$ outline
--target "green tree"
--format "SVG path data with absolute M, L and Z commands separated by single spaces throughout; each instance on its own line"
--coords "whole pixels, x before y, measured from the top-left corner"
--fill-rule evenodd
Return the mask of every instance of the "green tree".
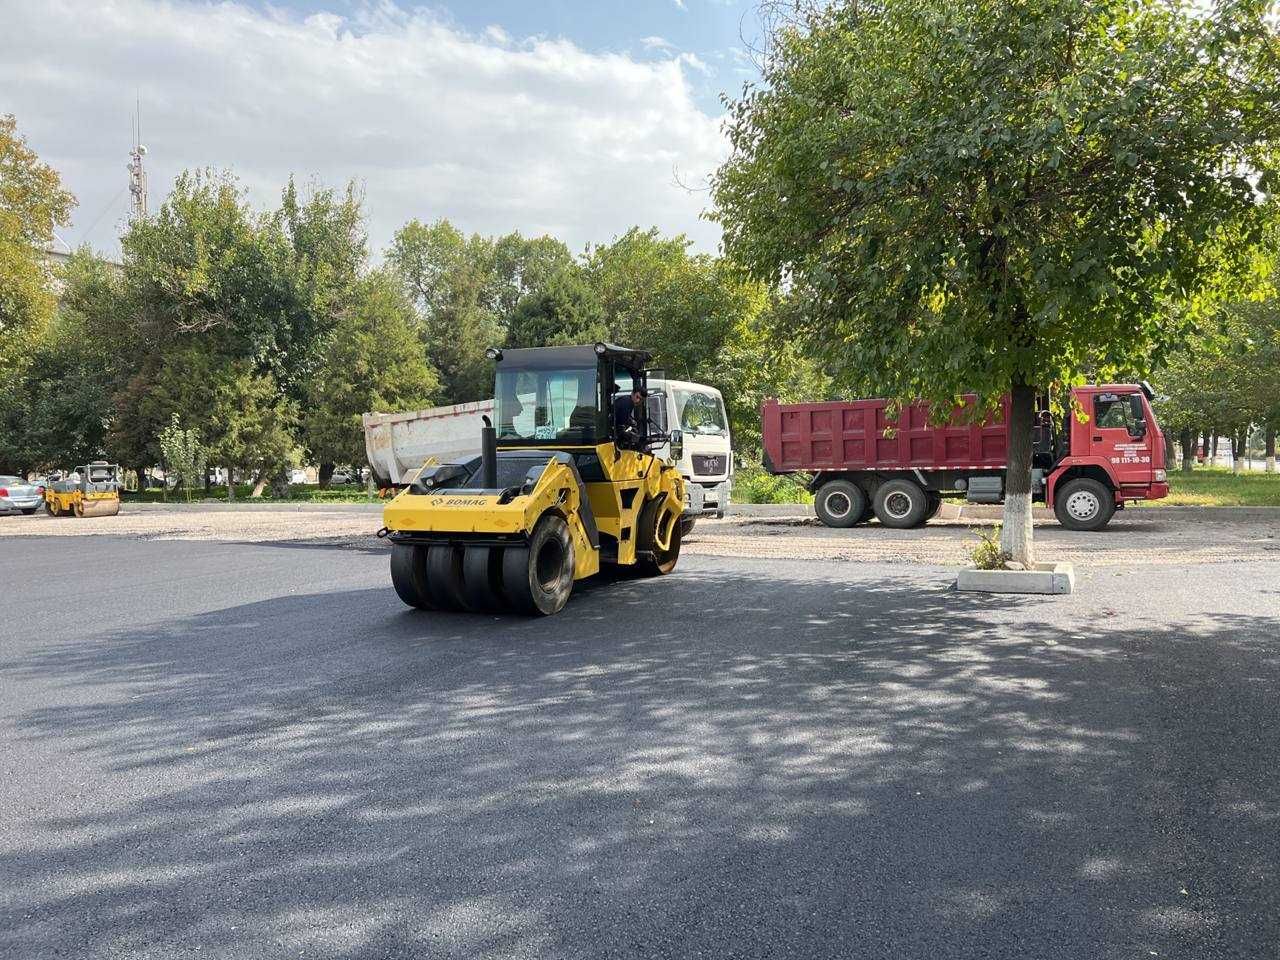
M 55 228 L 67 224 L 76 199 L 62 187 L 58 173 L 42 162 L 17 131 L 16 119 L 11 115 L 0 115 L 0 377 L 20 361 L 27 338 L 39 333 L 42 326 L 52 317 L 55 301 L 45 250 L 53 241 Z
M 1121 368 L 1153 368 L 1192 319 L 1246 271 L 1272 209 L 1259 191 L 1271 185 L 1278 85 L 1273 35 L 1263 2 L 1221 2 L 1204 11 L 1182 4 L 1120 0 L 896 0 L 885 3 L 840 3 L 780 32 L 761 84 L 731 105 L 728 129 L 732 151 L 712 185 L 727 252 L 760 280 L 788 284 L 807 304 L 796 325 L 843 387 L 929 401 L 948 412 L 960 394 L 974 389 L 989 402 L 1013 394 L 1003 545 L 1017 560 L 1032 561 L 1030 510 L 1031 427 L 1036 390 Z
M 212 404 L 207 413 L 208 453 L 210 462 L 226 467 L 228 474 L 228 496 L 232 496 L 235 471 L 248 474 L 254 484 L 253 497 L 260 496 L 266 484 L 276 475 L 297 462 L 296 434 L 298 419 L 298 406 L 285 396 L 271 375 L 257 373 L 247 361 L 237 359 L 222 369 L 214 387 Z
M 506 345 L 510 347 L 527 347 L 592 343 L 608 338 L 608 331 L 602 319 L 600 303 L 582 270 L 574 263 L 545 279 L 539 288 L 527 294 L 517 303 L 507 324 Z
M 752 315 L 763 302 L 762 289 L 756 284 L 746 283 L 723 261 L 708 255 L 689 253 L 690 241 L 683 236 L 664 238 L 654 229 L 646 231 L 634 228 L 610 244 L 589 249 L 585 270 L 598 299 L 610 340 L 654 350 L 655 362 L 674 377 L 693 379 L 714 369 L 719 354 L 744 316 Z
M 365 460 L 361 413 L 372 411 L 398 411 L 429 406 L 436 400 L 440 387 L 438 376 L 427 361 L 417 331 L 417 318 L 397 278 L 380 270 L 359 282 L 354 301 L 340 318 L 308 385 L 302 417 L 302 439 L 311 456 L 321 465 L 320 485 L 327 485 L 334 464 L 362 464 Z
M 169 478 L 174 478 L 183 490 L 187 501 L 191 500 L 194 489 L 203 482 L 206 472 L 206 455 L 197 430 L 183 427 L 179 415 L 174 413 L 169 424 L 160 434 L 157 440 L 166 473 L 166 488 Z
M 495 308 L 493 293 L 493 242 L 479 236 L 466 237 L 445 219 L 427 226 L 414 219 L 397 232 L 387 256 L 388 263 L 402 279 L 418 311 L 428 358 L 442 380 L 442 403 L 466 402 L 492 396 L 492 365 L 484 358 L 484 349 L 502 342 L 506 334 Z

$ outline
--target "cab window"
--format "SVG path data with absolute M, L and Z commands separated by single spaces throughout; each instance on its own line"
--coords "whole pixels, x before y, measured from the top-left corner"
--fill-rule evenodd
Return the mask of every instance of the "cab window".
M 679 410 L 682 430 L 689 434 L 724 435 L 726 431 L 726 422 L 722 404 L 716 396 L 705 393 L 683 390 L 676 390 L 675 395 L 676 406 Z
M 1095 399 L 1094 417 L 1096 426 L 1103 429 L 1124 429 L 1132 431 L 1137 425 L 1141 416 L 1141 405 L 1137 398 L 1137 394 L 1108 394 L 1099 394 Z
M 597 374 L 595 368 L 556 370 L 498 370 L 495 387 L 497 439 L 517 442 L 548 441 L 590 443 L 595 441 L 598 404 L 596 393 Z

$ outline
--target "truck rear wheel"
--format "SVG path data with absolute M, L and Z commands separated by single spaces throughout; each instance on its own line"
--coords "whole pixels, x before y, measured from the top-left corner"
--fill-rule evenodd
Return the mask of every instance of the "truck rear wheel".
M 868 503 L 867 496 L 860 486 L 849 480 L 838 479 L 829 481 L 819 488 L 815 497 L 815 512 L 823 524 L 835 528 L 848 528 L 860 523 L 866 518 Z
M 532 615 L 548 615 L 556 613 L 564 607 L 573 591 L 574 550 L 568 527 L 563 519 L 553 514 L 546 514 L 535 525 L 527 547 L 505 547 L 502 560 L 504 592 L 516 611 Z
M 1107 526 L 1115 511 L 1115 500 L 1111 490 L 1098 481 L 1088 478 L 1077 478 L 1069 481 L 1055 492 L 1054 503 L 1055 514 L 1061 525 L 1067 529 L 1079 531 L 1097 531 Z
M 397 594 L 404 603 L 410 606 L 425 610 L 433 609 L 427 589 L 426 572 L 426 547 L 410 544 L 392 544 L 391 571 L 393 585 Z
M 883 526 L 898 529 L 914 528 L 924 523 L 929 509 L 929 500 L 925 490 L 913 481 L 902 479 L 895 479 L 885 483 L 877 490 L 874 505 L 875 514 Z

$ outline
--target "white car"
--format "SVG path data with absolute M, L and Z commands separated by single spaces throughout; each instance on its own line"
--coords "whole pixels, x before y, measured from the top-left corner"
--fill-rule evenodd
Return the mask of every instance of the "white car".
M 20 513 L 29 515 L 35 513 L 44 502 L 44 491 L 42 486 L 13 475 L 0 475 L 0 513 Z

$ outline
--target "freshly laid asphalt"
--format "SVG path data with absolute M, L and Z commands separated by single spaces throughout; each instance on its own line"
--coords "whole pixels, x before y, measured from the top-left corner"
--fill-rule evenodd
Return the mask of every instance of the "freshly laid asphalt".
M 0 540 L 0 957 L 417 957 L 1273 958 L 1280 954 L 1280 562 L 1084 571 L 1071 598 L 957 595 L 944 568 L 689 557 L 670 578 L 599 583 L 581 590 L 561 615 L 545 620 L 408 612 L 391 592 L 383 549 L 49 536 Z

